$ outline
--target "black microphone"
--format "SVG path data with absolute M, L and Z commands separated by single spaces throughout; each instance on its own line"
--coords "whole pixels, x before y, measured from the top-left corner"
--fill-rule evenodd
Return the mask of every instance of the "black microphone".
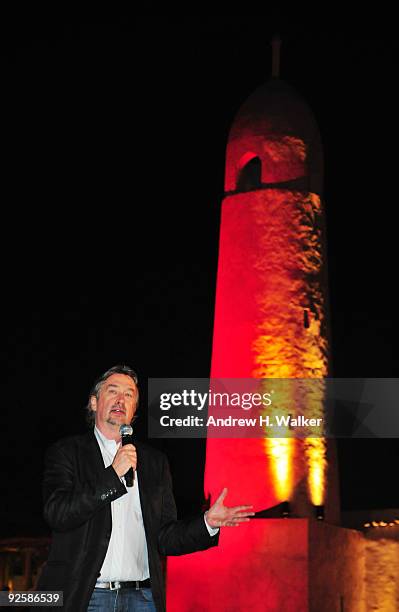
M 131 425 L 124 424 L 120 426 L 120 431 L 122 443 L 122 446 L 129 444 L 133 444 L 133 429 Z M 132 487 L 134 483 L 135 475 L 133 468 L 130 468 L 124 476 L 126 485 L 128 487 Z

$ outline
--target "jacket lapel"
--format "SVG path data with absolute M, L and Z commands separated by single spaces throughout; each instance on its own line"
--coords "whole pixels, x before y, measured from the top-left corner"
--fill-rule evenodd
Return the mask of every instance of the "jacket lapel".
M 104 469 L 104 462 L 102 456 L 101 451 L 98 444 L 93 430 L 87 433 L 87 437 L 85 441 L 85 447 L 87 455 L 88 467 L 95 473 L 103 469 Z
M 142 446 L 140 442 L 135 441 L 135 445 L 137 450 L 137 469 L 139 486 L 140 502 L 144 524 L 147 532 L 148 527 L 149 511 L 149 492 L 148 488 L 150 480 L 148 476 L 148 470 L 149 468 L 146 454 L 147 454 L 145 447 Z

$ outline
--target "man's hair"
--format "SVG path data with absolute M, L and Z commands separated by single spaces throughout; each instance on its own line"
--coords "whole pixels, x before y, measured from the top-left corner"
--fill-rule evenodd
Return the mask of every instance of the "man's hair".
M 87 423 L 91 426 L 93 426 L 95 422 L 95 413 L 91 406 L 91 399 L 94 395 L 98 401 L 100 389 L 108 378 L 114 374 L 123 374 L 129 376 L 134 382 L 138 387 L 138 378 L 136 373 L 130 366 L 124 365 L 115 365 L 100 376 L 96 380 L 93 385 L 90 391 L 89 396 L 88 402 L 86 406 L 86 417 Z M 137 396 L 137 405 L 139 400 Z

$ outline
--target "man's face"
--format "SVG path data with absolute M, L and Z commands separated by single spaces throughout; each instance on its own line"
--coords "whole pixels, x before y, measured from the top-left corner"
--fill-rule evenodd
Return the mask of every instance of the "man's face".
M 100 388 L 98 400 L 95 396 L 91 396 L 91 407 L 95 414 L 95 421 L 97 428 L 101 430 L 110 426 L 119 426 L 123 424 L 130 424 L 137 408 L 138 398 L 138 389 L 131 377 L 124 374 L 116 373 L 108 377 Z

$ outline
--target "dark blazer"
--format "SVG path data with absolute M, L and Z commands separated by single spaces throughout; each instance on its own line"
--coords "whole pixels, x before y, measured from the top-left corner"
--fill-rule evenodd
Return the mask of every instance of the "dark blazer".
M 110 502 L 128 492 L 112 467 L 105 468 L 100 450 L 93 431 L 84 435 L 63 439 L 51 447 L 46 454 L 44 481 L 44 515 L 53 532 L 50 554 L 37 585 L 37 590 L 62 590 L 64 594 L 64 610 L 77 612 L 86 610 L 108 548 L 112 526 Z M 164 454 L 142 443 L 136 442 L 141 506 L 147 542 L 151 585 L 157 610 L 165 611 L 165 592 L 160 555 L 178 555 L 206 549 L 217 544 L 218 536 L 210 537 L 202 515 L 190 520 L 177 520 L 176 509 L 168 463 Z

